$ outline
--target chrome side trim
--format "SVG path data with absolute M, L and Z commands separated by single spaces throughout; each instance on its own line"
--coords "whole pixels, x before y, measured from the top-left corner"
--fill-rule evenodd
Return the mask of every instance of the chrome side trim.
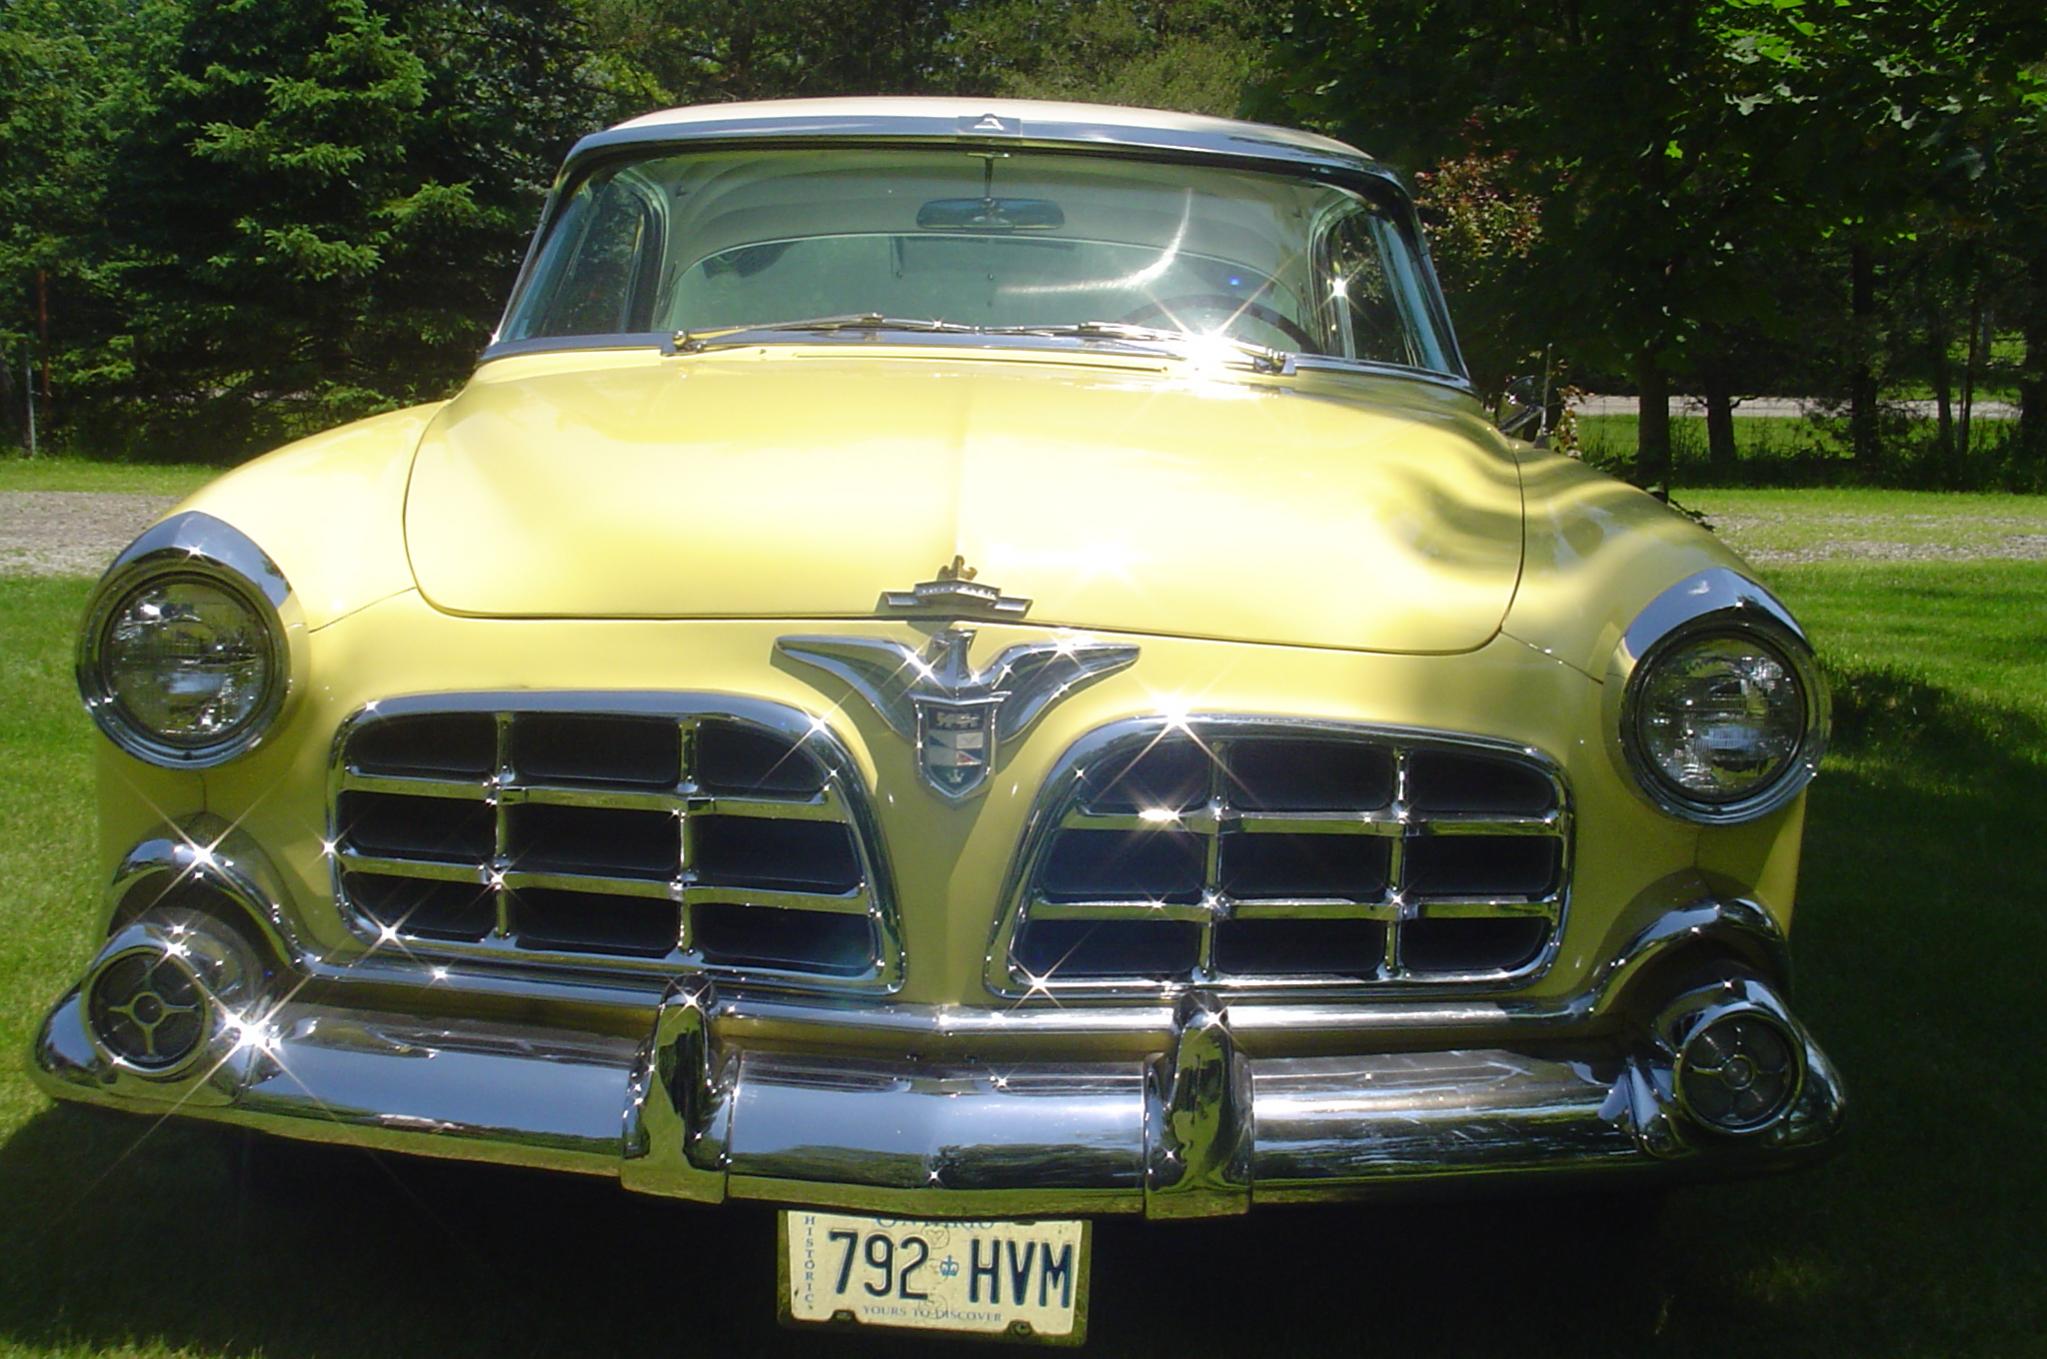
M 1610 659 L 1603 687 L 1603 726 L 1610 754 L 1629 775 L 1628 783 L 1649 803 L 1673 817 L 1710 825 L 1738 824 L 1783 808 L 1806 788 L 1818 770 L 1830 732 L 1830 697 L 1810 642 L 1787 608 L 1762 586 L 1728 568 L 1714 568 L 1681 580 L 1658 595 L 1632 619 Z M 1704 633 L 1732 633 L 1753 637 L 1791 664 L 1807 707 L 1807 726 L 1794 759 L 1777 781 L 1757 794 L 1731 803 L 1710 803 L 1682 797 L 1655 776 L 1636 738 L 1633 710 L 1642 677 L 1656 654 L 1683 639 Z
M 121 749 L 137 758 L 168 768 L 202 769 L 216 766 L 255 749 L 276 726 L 305 683 L 306 635 L 302 608 L 280 569 L 254 541 L 221 519 L 193 510 L 170 516 L 147 529 L 116 557 L 96 585 L 78 641 L 74 671 L 81 699 L 100 730 Z M 130 592 L 151 577 L 196 577 L 239 596 L 268 626 L 272 682 L 261 703 L 246 724 L 223 741 L 190 748 L 161 741 L 124 720 L 118 701 L 100 674 L 99 657 L 105 629 L 114 610 Z
M 667 981 L 681 971 L 709 974 L 773 990 L 890 992 L 900 987 L 904 966 L 901 932 L 886 849 L 852 756 L 825 720 L 779 704 L 740 696 L 632 691 L 569 691 L 411 695 L 376 701 L 348 717 L 336 731 L 329 758 L 328 841 L 334 899 L 352 933 L 372 947 L 403 939 L 406 952 L 424 960 L 494 962 L 513 967 L 636 974 Z M 599 794 L 522 778 L 508 748 L 510 719 L 519 714 L 651 717 L 674 722 L 684 754 L 681 783 L 676 788 Z M 506 856 L 508 809 L 528 803 L 665 810 L 675 815 L 682 846 L 675 875 L 667 880 L 612 878 L 579 873 L 523 871 Z M 718 886 L 699 881 L 691 839 L 693 821 L 722 815 L 835 821 L 848 826 L 862 873 L 856 891 L 844 894 Z M 867 916 L 876 935 L 872 965 L 865 973 L 846 977 L 762 965 L 730 966 L 708 960 L 694 939 L 690 910 L 699 903 L 737 901 L 764 909 L 801 909 Z M 521 886 L 558 888 L 672 901 L 681 907 L 682 929 L 674 950 L 654 958 L 527 946 L 511 936 L 507 901 Z M 341 794 L 353 790 L 471 800 L 493 808 L 497 852 L 489 863 L 372 858 L 348 853 L 337 819 Z M 479 780 L 397 778 L 364 774 L 347 760 L 350 739 L 367 724 L 409 716 L 491 713 L 498 720 L 494 772 Z M 343 875 L 352 868 L 430 880 L 473 882 L 497 895 L 497 928 L 479 942 L 441 940 L 387 931 L 349 900 Z M 696 785 L 691 757 L 695 729 L 710 720 L 753 728 L 811 749 L 828 776 L 819 797 L 720 796 Z
M 1457 988 L 1494 990 L 1527 983 L 1546 971 L 1560 947 L 1568 909 L 1574 840 L 1570 794 L 1557 761 L 1531 747 L 1492 738 L 1411 728 L 1234 714 L 1131 718 L 1096 729 L 1076 741 L 1058 761 L 1032 806 L 984 962 L 984 978 L 992 994 L 1027 1005 L 1055 1005 L 1068 994 L 1098 999 L 1171 997 L 1188 988 L 1211 988 L 1232 1001 L 1283 996 L 1349 998 L 1405 989 L 1433 992 Z M 1050 902 L 1040 900 L 1035 882 L 1056 833 L 1074 826 L 1133 829 L 1131 817 L 1097 813 L 1081 806 L 1082 779 L 1089 765 L 1160 741 L 1177 732 L 1184 732 L 1210 757 L 1211 781 L 1206 804 L 1158 823 L 1140 813 L 1136 823 L 1162 825 L 1204 837 L 1206 861 L 1202 900 L 1189 906 L 1135 900 Z M 1233 807 L 1218 750 L 1229 742 L 1264 738 L 1320 739 L 1391 746 L 1396 762 L 1394 799 L 1384 814 L 1270 813 Z M 1218 845 L 1224 833 L 1313 833 L 1387 838 L 1393 844 L 1386 892 L 1377 898 L 1352 900 L 1232 899 L 1218 879 Z M 1193 975 L 1166 980 L 1066 979 L 1030 975 L 1012 956 L 1017 937 L 1033 917 L 1096 920 L 1178 920 L 1202 926 L 1200 960 Z M 1386 954 L 1375 980 L 1346 983 L 1319 976 L 1239 976 L 1213 969 L 1213 926 L 1233 916 L 1379 920 L 1388 923 Z M 1560 841 L 1555 891 L 1546 897 L 1407 900 L 1400 890 L 1403 845 L 1409 836 L 1457 834 L 1544 834 Z M 1407 804 L 1406 773 L 1411 752 L 1441 750 L 1514 758 L 1550 782 L 1554 811 L 1538 817 L 1435 817 L 1416 812 Z M 1532 960 L 1510 971 L 1411 973 L 1400 957 L 1400 923 L 1417 919 L 1517 915 L 1545 918 L 1552 928 Z

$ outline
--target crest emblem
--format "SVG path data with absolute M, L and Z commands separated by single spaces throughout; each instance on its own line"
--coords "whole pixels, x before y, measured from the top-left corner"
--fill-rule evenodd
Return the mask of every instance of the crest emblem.
M 1021 617 L 1030 608 L 1031 600 L 1007 596 L 994 586 L 976 581 L 976 569 L 966 564 L 963 556 L 957 554 L 951 563 L 940 567 L 935 579 L 918 583 L 910 591 L 888 591 L 882 597 L 882 607 L 889 610 L 948 613 L 984 612 L 1007 617 Z
M 1026 643 L 1004 649 L 984 670 L 974 671 L 967 656 L 975 631 L 953 627 L 936 635 L 922 653 L 901 642 L 862 637 L 788 636 L 776 642 L 780 654 L 838 677 L 870 704 L 896 734 L 915 744 L 919 773 L 937 793 L 960 799 L 980 789 L 994 765 L 1000 742 L 1022 733 L 1048 707 L 1074 689 L 1134 664 L 1140 651 L 1136 645 L 1070 641 Z

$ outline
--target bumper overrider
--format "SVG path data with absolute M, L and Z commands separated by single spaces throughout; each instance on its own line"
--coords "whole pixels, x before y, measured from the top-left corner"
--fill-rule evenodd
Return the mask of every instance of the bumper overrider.
M 1839 1075 L 1785 1002 L 1785 943 L 1765 911 L 1741 899 L 1701 899 L 1658 917 L 1578 995 L 1562 1002 L 1423 998 L 1352 1003 L 1239 1003 L 1190 989 L 1168 1004 L 1006 1009 L 745 993 L 690 976 L 653 990 L 416 963 L 397 950 L 335 965 L 297 946 L 271 869 L 246 837 L 191 829 L 138 845 L 112 887 L 114 902 L 154 901 L 120 925 L 82 980 L 47 1016 L 34 1046 L 33 1074 L 51 1096 L 104 1107 L 202 1118 L 313 1141 L 614 1176 L 630 1189 L 706 1203 L 739 1198 L 947 1217 L 1140 1212 L 1153 1217 L 1224 1216 L 1258 1203 L 1348 1198 L 1461 1180 L 1777 1168 L 1824 1148 L 1840 1129 L 1845 1097 Z

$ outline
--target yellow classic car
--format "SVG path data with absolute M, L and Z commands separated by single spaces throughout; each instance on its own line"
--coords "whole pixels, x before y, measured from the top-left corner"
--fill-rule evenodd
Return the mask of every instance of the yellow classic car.
M 1431 1186 L 1778 1168 L 1826 1145 L 1841 1125 L 1843 1085 L 1785 998 L 1805 789 L 1826 744 L 1827 696 L 1801 629 L 1734 553 L 1656 500 L 1498 428 L 1466 375 L 1407 195 L 1393 172 L 1340 142 L 1274 127 L 1116 107 L 977 100 L 843 99 L 671 110 L 587 136 L 565 162 L 496 338 L 459 396 L 355 423 L 263 457 L 209 485 L 120 554 L 89 605 L 76 674 L 97 727 L 106 946 L 40 1029 L 33 1069 L 54 1097 L 309 1139 L 603 1175 L 651 1195 L 782 1205 L 785 1314 L 1077 1339 L 1085 1322 L 1087 1219 L 1112 1212 L 1180 1219 Z

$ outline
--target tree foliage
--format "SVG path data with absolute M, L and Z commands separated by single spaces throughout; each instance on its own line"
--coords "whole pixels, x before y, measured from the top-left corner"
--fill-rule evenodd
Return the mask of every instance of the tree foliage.
M 1548 351 L 1582 380 L 1656 391 L 1704 391 L 1720 433 L 1739 395 L 1768 389 L 1837 399 L 1864 454 L 1896 447 L 1884 395 L 1911 383 L 1940 398 L 1935 468 L 1957 480 L 1982 463 L 1969 412 L 1987 377 L 2018 382 L 2028 418 L 2005 455 L 2047 473 L 2047 13 L 2035 0 L 1700 0 L 1687 6 L 1572 0 L 1514 6 L 1466 0 L 407 0 L 9 0 L 0 10 L 0 398 L 17 410 L 23 360 L 48 371 L 56 415 L 74 442 L 102 450 L 228 459 L 292 431 L 450 390 L 484 344 L 548 182 L 576 135 L 659 104 L 813 95 L 943 92 L 1093 100 L 1252 116 L 1331 131 L 1411 171 L 1475 372 L 1485 387 Z M 1647 420 L 1642 476 L 1663 477 L 1667 450 Z
M 1790 378 L 1868 401 L 1888 342 L 1875 296 L 1903 247 L 1934 229 L 1929 216 L 1983 198 L 1980 183 L 1993 166 L 2015 167 L 2005 146 L 2036 112 L 2046 34 L 2039 9 L 1923 0 L 1718 0 L 1655 8 L 1618 0 L 1515 6 L 1400 0 L 1325 0 L 1301 4 L 1258 106 L 1271 116 L 1319 125 L 1423 171 L 1422 184 L 1459 183 L 1481 167 L 1496 206 L 1519 195 L 1541 205 L 1539 236 L 1448 234 L 1450 273 L 1480 248 L 1519 262 L 1505 277 L 1472 268 L 1460 312 L 1480 354 L 1516 354 L 1546 339 L 1591 369 L 1634 379 L 1643 390 L 1645 436 L 1673 375 L 1710 387 Z M 1645 477 L 1666 476 L 1668 445 L 1645 448 Z M 2022 220 L 2015 204 L 1988 210 L 1999 224 Z M 1787 374 L 1785 358 L 1810 355 Z
M 0 255 L 8 295 L 24 300 L 41 269 L 50 306 L 49 344 L 32 335 L 26 308 L 9 308 L 0 343 L 43 351 L 55 372 L 56 409 L 83 443 L 170 457 L 229 458 L 308 427 L 445 392 L 484 342 L 539 200 L 572 136 L 623 108 L 599 75 L 583 8 L 567 0 L 483 4 L 444 0 L 381 6 L 362 0 L 110 0 L 107 4 L 9 8 L 0 54 L 22 71 L 0 108 L 0 157 L 8 162 L 11 230 Z
M 1264 57 L 1281 24 L 1278 6 L 1263 0 L 998 0 L 961 8 L 954 16 L 947 43 L 957 88 L 1002 95 L 1126 104 L 1228 116 L 1239 111 L 1246 87 L 1261 74 Z

